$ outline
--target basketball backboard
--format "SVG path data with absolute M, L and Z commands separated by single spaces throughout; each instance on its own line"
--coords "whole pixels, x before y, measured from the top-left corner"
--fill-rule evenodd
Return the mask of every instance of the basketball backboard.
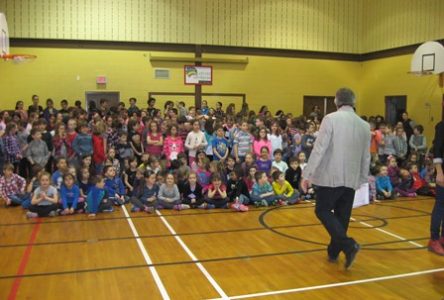
M 438 42 L 433 41 L 424 43 L 418 47 L 414 54 L 411 62 L 410 73 L 421 75 L 439 74 L 444 72 L 444 46 Z
M 5 14 L 0 12 L 0 56 L 3 56 L 9 54 L 9 36 L 7 23 Z

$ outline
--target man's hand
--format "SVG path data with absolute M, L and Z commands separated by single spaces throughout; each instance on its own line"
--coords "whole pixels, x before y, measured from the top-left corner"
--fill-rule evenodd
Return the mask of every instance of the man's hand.
M 444 187 L 444 174 L 441 172 L 442 173 L 438 172 L 437 171 L 436 180 L 436 184 L 442 187 Z
M 307 193 L 308 190 L 310 185 L 311 185 L 310 181 L 308 179 L 304 179 L 304 177 L 301 182 L 301 188 L 304 193 Z

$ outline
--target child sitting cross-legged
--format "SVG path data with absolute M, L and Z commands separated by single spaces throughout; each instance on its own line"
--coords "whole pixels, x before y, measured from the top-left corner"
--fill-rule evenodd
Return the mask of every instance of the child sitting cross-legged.
M 377 176 L 376 177 L 376 182 L 377 198 L 378 200 L 393 199 L 395 198 L 395 194 L 393 190 L 393 187 L 391 183 L 390 178 L 388 174 L 387 166 L 383 165 L 379 167 L 379 171 Z
M 62 210 L 61 214 L 64 215 L 74 214 L 76 212 L 80 213 L 83 212 L 84 206 L 84 202 L 79 202 L 80 195 L 80 191 L 79 187 L 75 183 L 75 177 L 71 174 L 67 174 L 63 176 L 63 182 L 60 193 L 61 198 L 61 202 L 63 210 Z
M 29 197 L 26 193 L 25 195 L 26 180 L 20 176 L 14 173 L 14 166 L 10 163 L 6 163 L 3 167 L 3 172 L 4 176 L 0 177 L 0 198 L 5 201 L 6 206 L 15 206 L 22 205 Z
M 275 171 L 273 174 L 273 181 L 272 186 L 274 191 L 277 196 L 280 196 L 280 200 L 279 198 L 278 203 L 279 205 L 296 204 L 299 200 L 299 193 L 296 191 L 294 189 L 291 185 L 285 178 L 285 174 L 280 171 Z
M 242 176 L 242 172 L 239 168 L 234 171 L 231 171 L 229 175 L 230 178 L 227 183 L 227 193 L 229 198 L 232 202 L 231 208 L 237 211 L 248 211 L 248 206 L 250 194 L 247 186 Z
M 214 208 L 228 208 L 228 198 L 227 194 L 226 187 L 222 182 L 222 180 L 219 174 L 216 173 L 211 175 L 211 182 L 207 189 L 207 193 L 205 199 L 205 203 L 200 207 L 203 208 L 211 209 Z
M 279 198 L 275 194 L 271 185 L 268 180 L 266 173 L 262 171 L 258 171 L 255 175 L 256 182 L 254 183 L 251 195 L 251 199 L 257 207 L 261 206 L 265 206 L 274 205 Z
M 113 212 L 112 202 L 108 198 L 107 193 L 105 189 L 105 178 L 99 175 L 94 178 L 95 185 L 90 189 L 87 198 L 87 205 L 86 210 L 89 217 L 95 217 L 97 213 L 102 212 Z
M 124 204 L 125 202 L 125 188 L 123 183 L 120 177 L 116 175 L 116 169 L 112 166 L 105 166 L 104 170 L 105 180 L 105 188 L 108 194 L 109 199 L 114 203 L 114 205 L 120 206 Z
M 400 182 L 396 188 L 395 186 L 395 192 L 398 194 L 403 197 L 416 197 L 417 195 L 415 191 L 412 186 L 413 184 L 413 180 L 411 175 L 409 171 L 407 170 L 402 168 L 399 172 L 400 178 Z
M 175 179 L 173 173 L 168 173 L 165 178 L 165 182 L 160 187 L 158 194 L 158 200 L 157 209 L 173 209 L 178 210 L 189 209 L 190 207 L 189 205 L 181 203 L 179 190 L 177 185 L 175 183 Z
M 39 182 L 39 187 L 34 191 L 29 209 L 26 215 L 29 218 L 43 217 L 50 216 L 57 216 L 57 211 L 58 205 L 57 205 L 59 198 L 58 193 L 56 188 L 50 185 L 50 174 L 46 172 L 40 173 L 38 178 Z
M 431 189 L 427 182 L 420 176 L 417 164 L 413 164 L 410 166 L 410 170 L 409 170 L 413 180 L 413 183 L 412 188 L 415 190 L 416 194 L 424 196 L 435 196 L 435 194 Z
M 154 212 L 154 208 L 156 204 L 157 200 L 157 195 L 159 191 L 159 187 L 156 183 L 156 174 L 152 171 L 146 171 L 144 175 L 145 181 L 142 183 L 141 181 L 141 187 L 139 188 L 135 186 L 133 196 L 129 199 L 133 206 L 131 210 L 132 212 L 136 212 L 143 211 L 149 213 Z
M 182 203 L 185 204 L 190 205 L 191 208 L 196 208 L 203 204 L 203 195 L 202 186 L 198 183 L 197 179 L 197 175 L 193 170 L 188 176 L 188 180 L 186 180 L 182 185 L 181 184 L 180 191 L 182 195 Z

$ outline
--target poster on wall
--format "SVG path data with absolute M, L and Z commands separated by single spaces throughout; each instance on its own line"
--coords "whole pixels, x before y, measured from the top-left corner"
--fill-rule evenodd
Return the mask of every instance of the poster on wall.
M 212 66 L 201 66 L 189 65 L 185 65 L 184 68 L 184 80 L 186 85 L 212 85 Z

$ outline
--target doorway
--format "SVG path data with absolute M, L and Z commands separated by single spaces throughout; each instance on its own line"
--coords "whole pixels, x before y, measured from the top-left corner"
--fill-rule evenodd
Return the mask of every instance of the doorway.
M 401 118 L 404 111 L 405 113 L 407 106 L 407 96 L 405 95 L 398 95 L 396 96 L 386 96 L 385 99 L 385 119 L 388 124 L 390 124 L 395 125 Z
M 319 116 L 320 114 L 319 120 L 320 120 L 326 115 L 335 111 L 336 111 L 336 107 L 334 103 L 334 96 L 304 96 L 303 99 L 303 115 L 308 118 L 309 118 L 311 113 L 316 109 L 314 108 L 319 108 Z
M 88 110 L 90 102 L 95 102 L 97 108 L 101 107 L 100 106 L 100 100 L 103 99 L 107 100 L 109 108 L 114 107 L 118 107 L 120 100 L 120 92 L 87 92 L 89 91 L 85 92 L 86 106 L 86 110 Z

